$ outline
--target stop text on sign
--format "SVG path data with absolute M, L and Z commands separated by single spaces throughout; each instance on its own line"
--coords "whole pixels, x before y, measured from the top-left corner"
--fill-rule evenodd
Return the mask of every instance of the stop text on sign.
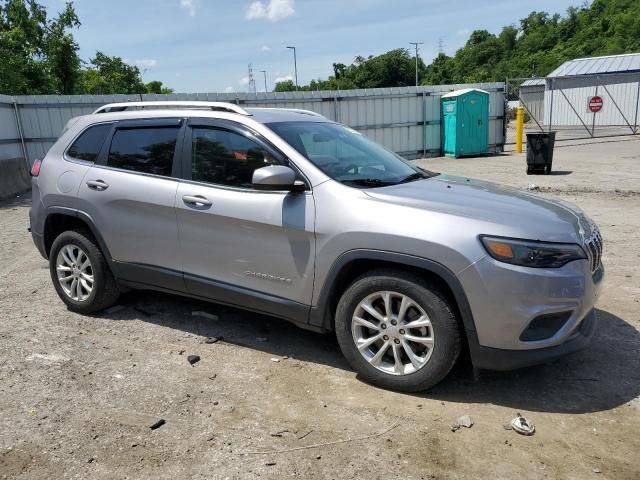
M 593 113 L 596 113 L 602 110 L 603 106 L 603 101 L 602 97 L 598 96 L 592 96 L 588 98 L 588 110 Z

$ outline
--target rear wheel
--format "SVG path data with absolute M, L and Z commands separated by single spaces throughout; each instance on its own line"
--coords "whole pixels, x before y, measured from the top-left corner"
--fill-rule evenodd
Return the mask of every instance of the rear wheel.
M 452 307 L 447 299 L 437 287 L 417 276 L 406 272 L 391 270 L 377 270 L 357 279 L 344 293 L 339 303 L 336 314 L 336 334 L 343 353 L 351 365 L 367 382 L 384 387 L 407 392 L 424 390 L 436 384 L 448 374 L 460 354 L 462 338 Z
M 64 232 L 57 237 L 53 243 L 49 256 L 50 270 L 51 277 L 57 293 L 70 310 L 81 313 L 91 313 L 106 308 L 114 303 L 119 295 L 118 286 L 96 242 L 87 230 L 74 230 Z

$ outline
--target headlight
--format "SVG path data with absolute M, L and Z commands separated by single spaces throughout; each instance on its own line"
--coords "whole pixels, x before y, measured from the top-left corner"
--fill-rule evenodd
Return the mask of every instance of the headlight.
M 490 256 L 499 261 L 515 265 L 538 268 L 558 268 L 572 261 L 587 258 L 583 249 L 578 244 L 567 244 L 522 240 L 499 237 L 481 236 L 480 239 Z

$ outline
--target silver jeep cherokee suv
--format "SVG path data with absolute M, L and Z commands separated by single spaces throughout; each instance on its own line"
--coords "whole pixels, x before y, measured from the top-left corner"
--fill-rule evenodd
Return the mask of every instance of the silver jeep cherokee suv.
M 381 386 L 404 391 L 428 389 L 446 376 L 463 350 L 468 348 L 474 368 L 506 370 L 542 362 L 584 347 L 593 335 L 596 319 L 594 307 L 603 275 L 601 237 L 596 225 L 575 206 L 482 181 L 429 172 L 416 167 L 353 130 L 308 111 L 253 108 L 214 102 L 136 102 L 105 105 L 92 114 L 73 119 L 43 160 L 34 163 L 31 230 L 36 246 L 48 262 L 56 291 L 72 312 L 90 313 L 114 304 L 121 288 L 154 289 L 213 301 L 279 317 L 316 332 L 334 331 L 346 359 L 364 379 Z

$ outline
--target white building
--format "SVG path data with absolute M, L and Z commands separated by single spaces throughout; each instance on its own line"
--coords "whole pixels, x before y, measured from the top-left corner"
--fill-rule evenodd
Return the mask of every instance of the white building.
M 589 130 L 599 127 L 621 127 L 635 133 L 640 125 L 640 53 L 576 59 L 565 62 L 545 78 L 527 80 L 521 85 L 520 94 L 522 101 L 534 117 L 548 128 L 567 127 L 582 127 Z

